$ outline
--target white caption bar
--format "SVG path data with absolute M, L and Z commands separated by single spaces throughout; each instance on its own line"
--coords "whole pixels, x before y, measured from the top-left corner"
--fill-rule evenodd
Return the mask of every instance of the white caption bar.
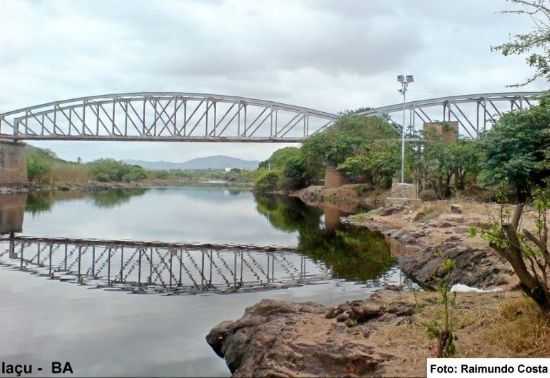
M 431 378 L 454 377 L 473 378 L 477 377 L 484 378 L 509 377 L 546 377 L 550 375 L 550 358 L 438 358 L 427 358 L 427 377 Z

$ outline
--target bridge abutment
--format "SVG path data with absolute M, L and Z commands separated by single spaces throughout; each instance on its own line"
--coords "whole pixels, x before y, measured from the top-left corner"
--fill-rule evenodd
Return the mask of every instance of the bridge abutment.
M 28 184 L 27 170 L 25 155 L 25 144 L 18 142 L 0 141 L 0 188 L 17 188 L 25 186 Z

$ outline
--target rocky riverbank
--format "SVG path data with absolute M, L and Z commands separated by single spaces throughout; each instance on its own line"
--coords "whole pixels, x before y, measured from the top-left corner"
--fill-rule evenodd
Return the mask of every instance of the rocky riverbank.
M 234 321 L 226 321 L 213 328 L 206 339 L 215 352 L 225 360 L 234 377 L 249 377 L 344 376 L 350 377 L 373 376 L 409 377 L 425 375 L 426 358 L 435 355 L 435 341 L 428 336 L 427 325 L 442 319 L 442 307 L 436 293 L 429 292 L 415 293 L 385 290 L 375 293 L 370 298 L 329 307 L 313 303 L 292 303 L 270 300 L 264 300 L 246 309 L 243 317 Z M 550 341 L 539 331 L 548 331 L 550 327 L 540 319 L 532 305 L 517 292 L 459 293 L 452 311 L 458 357 L 498 357 L 541 356 L 550 354 Z
M 345 213 L 358 213 L 344 218 L 343 222 L 381 232 L 385 236 L 402 271 L 424 288 L 434 289 L 439 279 L 441 263 L 448 258 L 454 260 L 456 267 L 450 277 L 451 284 L 461 284 L 486 289 L 514 287 L 517 281 L 509 264 L 505 261 L 479 237 L 470 237 L 470 229 L 487 227 L 489 223 L 498 213 L 498 205 L 471 201 L 413 201 L 400 206 L 384 205 L 387 193 L 371 191 L 363 185 L 344 185 L 338 188 L 331 189 L 320 186 L 312 186 L 291 194 L 311 206 L 336 208 Z M 534 217 L 528 211 L 525 218 Z M 368 208 L 375 209 L 370 211 L 361 211 Z
M 498 210 L 498 205 L 456 201 L 433 201 L 397 207 L 383 207 L 366 213 L 353 215 L 343 220 L 348 223 L 381 232 L 389 243 L 393 255 L 397 257 L 401 270 L 424 288 L 435 289 L 440 278 L 440 268 L 443 261 L 448 258 L 453 260 L 456 266 L 449 278 L 451 284 L 462 284 L 478 288 L 489 289 L 499 288 L 504 289 L 513 287 L 517 281 L 509 264 L 505 261 L 483 240 L 479 236 L 471 237 L 470 228 L 486 228 Z M 532 215 L 527 212 L 526 219 Z
M 400 206 L 380 206 L 373 210 L 343 218 L 344 222 L 379 232 L 384 235 L 402 271 L 428 291 L 409 292 L 396 288 L 380 291 L 367 298 L 331 307 L 313 303 L 290 303 L 265 300 L 247 309 L 241 319 L 223 322 L 211 330 L 206 340 L 218 355 L 224 358 L 233 376 L 272 376 L 281 377 L 304 376 L 424 376 L 426 358 L 435 355 L 436 342 L 428 336 L 428 328 L 443 324 L 443 308 L 436 288 L 442 275 L 441 268 L 443 261 L 450 257 L 456 264 L 449 277 L 451 285 L 460 284 L 489 291 L 458 293 L 451 310 L 458 357 L 493 357 L 550 356 L 550 323 L 541 317 L 535 306 L 516 289 L 517 281 L 510 266 L 478 236 L 472 237 L 469 232 L 472 227 L 479 229 L 488 227 L 499 212 L 500 205 L 470 201 L 410 201 Z M 345 212 L 354 211 L 374 201 L 366 199 L 359 186 L 348 186 L 337 189 L 311 187 L 294 194 L 310 205 L 321 207 L 336 207 Z M 525 227 L 533 227 L 535 218 L 533 211 L 527 210 L 524 219 Z M 383 201 L 384 194 L 376 193 L 376 201 Z
M 346 213 L 353 213 L 366 208 L 376 208 L 383 205 L 387 193 L 380 191 L 372 191 L 369 186 L 363 184 L 350 184 L 344 185 L 337 188 L 326 188 L 322 186 L 311 186 L 289 194 L 290 196 L 299 198 L 308 205 L 318 207 L 322 207 L 326 206 L 338 209 Z

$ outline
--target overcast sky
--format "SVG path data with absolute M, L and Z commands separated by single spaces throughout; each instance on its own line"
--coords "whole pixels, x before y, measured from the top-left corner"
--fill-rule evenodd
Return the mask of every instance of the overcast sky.
M 506 85 L 522 81 L 531 74 L 522 57 L 501 57 L 489 48 L 510 39 L 512 34 L 531 30 L 532 21 L 521 16 L 501 14 L 511 4 L 503 0 L 314 0 L 292 1 L 228 0 L 146 1 L 0 0 L 0 112 L 53 100 L 114 92 L 157 91 L 209 92 L 274 100 L 334 112 L 360 107 L 392 104 L 400 101 L 395 75 L 404 71 L 415 74 L 416 81 L 408 93 L 410 100 L 458 94 L 511 90 Z M 264 159 L 282 145 L 165 143 L 42 142 L 36 144 L 53 149 L 62 158 L 90 160 L 101 157 L 132 159 L 183 161 L 193 157 L 223 154 L 249 159 Z M 536 82 L 522 90 L 546 89 L 544 83 Z

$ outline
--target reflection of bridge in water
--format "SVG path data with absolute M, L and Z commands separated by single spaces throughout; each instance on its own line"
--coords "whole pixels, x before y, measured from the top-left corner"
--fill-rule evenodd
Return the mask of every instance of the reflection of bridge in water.
M 331 272 L 326 266 L 296 252 L 291 248 L 268 246 L 189 244 L 146 242 L 43 238 L 18 236 L 0 239 L 0 264 L 54 279 L 99 288 L 108 288 L 140 293 L 193 294 L 205 292 L 227 293 L 292 287 L 324 282 L 331 277 Z

